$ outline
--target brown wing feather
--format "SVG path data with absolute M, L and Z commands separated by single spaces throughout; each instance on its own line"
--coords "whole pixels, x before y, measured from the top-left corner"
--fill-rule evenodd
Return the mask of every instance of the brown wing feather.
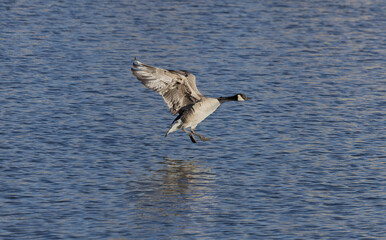
M 146 87 L 155 91 L 161 95 L 168 106 L 172 114 L 175 115 L 179 112 L 180 109 L 188 105 L 195 103 L 199 101 L 204 97 L 198 90 L 195 83 L 195 76 L 192 74 L 186 71 L 166 70 L 164 69 L 144 64 L 135 59 L 133 65 L 135 67 L 131 69 L 134 76 L 143 83 Z

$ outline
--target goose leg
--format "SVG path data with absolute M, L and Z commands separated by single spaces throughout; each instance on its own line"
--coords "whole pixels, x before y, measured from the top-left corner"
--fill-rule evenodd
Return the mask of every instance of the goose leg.
M 207 138 L 195 132 L 194 129 L 191 129 L 191 133 L 192 133 L 200 138 L 200 140 L 205 141 L 209 141 L 210 139 L 211 138 Z
M 193 143 L 197 143 L 197 142 L 192 133 L 188 131 L 184 128 L 181 129 L 188 134 L 190 138 Z

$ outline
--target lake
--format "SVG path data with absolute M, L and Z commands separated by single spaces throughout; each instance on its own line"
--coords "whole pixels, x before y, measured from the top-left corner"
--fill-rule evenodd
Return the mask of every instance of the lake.
M 386 3 L 382 1 L 200 1 L 109 1 L 105 0 L 87 1 L 8 0 L 0 2 L 0 239 L 337 239 L 386 239 L 386 76 L 385 71 L 386 41 L 385 21 Z M 198 88 L 205 96 L 218 97 L 243 93 L 252 99 L 245 102 L 233 102 L 225 104 L 198 126 L 196 131 L 212 140 L 193 144 L 185 132 L 179 131 L 163 137 L 174 119 L 161 96 L 144 87 L 129 71 L 135 56 L 144 63 L 168 69 L 187 70 L 196 75 Z

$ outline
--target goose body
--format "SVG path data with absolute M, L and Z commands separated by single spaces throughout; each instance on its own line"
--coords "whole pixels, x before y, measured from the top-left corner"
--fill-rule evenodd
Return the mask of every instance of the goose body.
M 187 71 L 166 70 L 164 69 L 144 64 L 135 59 L 133 64 L 134 68 L 131 69 L 134 76 L 143 83 L 146 87 L 155 91 L 163 97 L 170 110 L 171 114 L 175 115 L 178 114 L 177 118 L 173 121 L 172 125 L 165 136 L 180 129 L 181 129 L 188 134 L 192 142 L 197 143 L 197 142 L 193 135 L 197 136 L 203 141 L 210 140 L 198 134 L 194 131 L 198 124 L 214 112 L 222 103 L 230 101 L 244 101 L 250 99 L 243 94 L 239 94 L 229 97 L 212 98 L 206 97 L 199 92 L 196 86 L 195 76 Z M 185 129 L 190 128 L 190 132 Z
M 186 127 L 190 127 L 194 129 L 197 125 L 214 112 L 215 112 L 220 105 L 220 103 L 218 99 L 214 98 L 205 98 L 200 101 L 196 103 L 190 108 L 185 111 L 187 112 L 183 114 L 181 118 L 187 124 Z

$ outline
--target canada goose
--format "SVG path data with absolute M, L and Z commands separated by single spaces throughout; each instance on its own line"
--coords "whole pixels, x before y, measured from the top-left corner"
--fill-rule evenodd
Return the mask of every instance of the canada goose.
M 168 70 L 144 64 L 139 61 L 135 57 L 133 65 L 135 68 L 131 68 L 133 75 L 139 80 L 148 88 L 160 94 L 169 108 L 172 115 L 179 114 L 172 123 L 172 125 L 165 135 L 166 138 L 171 133 L 181 129 L 188 134 L 192 142 L 197 143 L 196 139 L 194 138 L 193 134 L 197 136 L 203 141 L 208 141 L 209 139 L 200 135 L 194 131 L 197 125 L 215 111 L 222 103 L 230 101 L 244 101 L 250 99 L 244 94 L 237 94 L 233 96 L 227 97 L 212 98 L 206 97 L 200 93 L 196 86 L 195 76 L 190 72 L 183 70 Z M 190 132 L 185 129 L 190 127 Z

